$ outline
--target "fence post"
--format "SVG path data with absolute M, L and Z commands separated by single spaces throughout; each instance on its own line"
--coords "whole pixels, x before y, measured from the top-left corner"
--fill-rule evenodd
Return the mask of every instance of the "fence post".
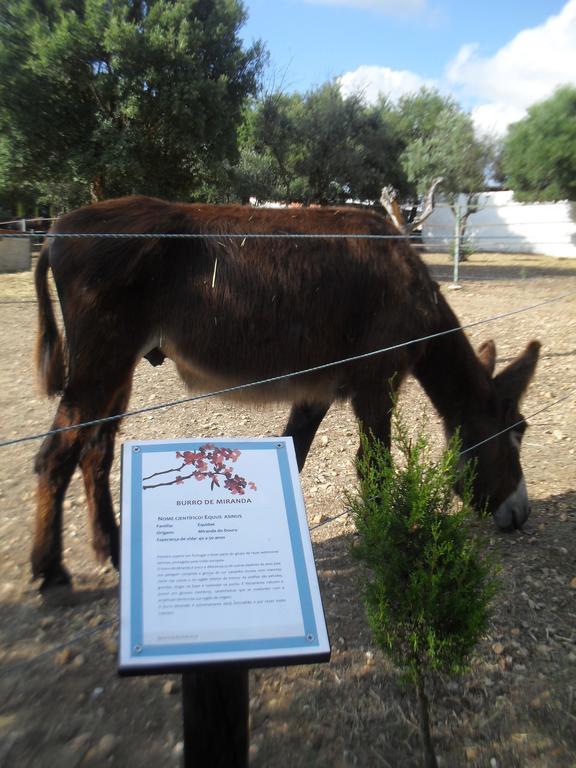
M 458 283 L 461 242 L 460 230 L 461 226 L 461 213 L 460 204 L 458 200 L 456 207 L 455 220 L 454 251 L 453 280 L 455 287 Z
M 249 743 L 249 671 L 247 667 L 228 667 L 220 665 L 213 665 L 182 673 L 183 734 L 184 738 L 184 768 L 247 768 Z

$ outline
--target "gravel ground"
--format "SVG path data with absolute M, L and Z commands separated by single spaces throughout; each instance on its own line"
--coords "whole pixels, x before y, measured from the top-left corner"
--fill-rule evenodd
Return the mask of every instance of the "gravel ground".
M 522 533 L 499 534 L 489 521 L 480 521 L 502 565 L 502 586 L 495 600 L 492 623 L 463 677 L 439 682 L 432 696 L 432 725 L 441 766 L 542 767 L 576 767 L 576 484 L 575 480 L 576 412 L 573 399 L 555 402 L 576 389 L 576 302 L 574 297 L 471 329 L 474 345 L 491 336 L 497 341 L 499 366 L 509 361 L 534 337 L 543 343 L 541 362 L 522 411 L 534 415 L 523 446 L 523 463 L 532 501 L 532 516 Z M 75 476 L 65 503 L 65 557 L 76 587 L 70 599 L 41 600 L 30 580 L 28 561 L 33 517 L 34 481 L 32 464 L 38 440 L 0 449 L 1 566 L 0 595 L 0 766 L 45 768 L 107 765 L 152 768 L 179 764 L 182 752 L 180 685 L 178 675 L 120 679 L 116 672 L 117 574 L 95 566 L 88 541 L 82 484 Z M 251 765 L 330 768 L 420 765 L 415 698 L 373 643 L 364 618 L 356 566 L 349 554 L 353 528 L 345 512 L 344 493 L 355 484 L 353 461 L 357 441 L 355 421 L 347 405 L 331 409 L 316 438 L 302 478 L 324 605 L 333 649 L 330 664 L 251 671 L 250 681 Z M 55 405 L 36 394 L 32 361 L 35 326 L 35 308 L 31 274 L 0 275 L 0 398 L 2 439 L 38 433 L 48 429 Z M 576 263 L 537 257 L 475 254 L 462 268 L 462 290 L 453 291 L 443 282 L 448 299 L 464 324 L 576 290 Z M 288 408 L 248 409 L 214 399 L 126 419 L 121 439 L 274 435 L 282 431 Z M 182 398 L 184 391 L 169 361 L 157 369 L 144 362 L 137 369 L 131 408 Z M 417 384 L 406 384 L 400 403 L 414 423 L 424 414 L 433 440 L 441 441 L 440 423 Z M 445 256 L 428 256 L 432 271 L 442 281 L 450 279 Z M 117 500 L 120 468 L 115 464 L 111 481 Z

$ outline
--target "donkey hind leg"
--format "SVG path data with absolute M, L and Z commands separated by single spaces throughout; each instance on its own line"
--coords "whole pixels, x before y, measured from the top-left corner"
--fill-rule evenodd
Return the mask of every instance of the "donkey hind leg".
M 90 450 L 87 446 L 95 428 L 86 427 L 49 435 L 45 440 L 36 458 L 36 471 L 38 475 L 38 489 L 36 529 L 32 554 L 32 571 L 34 579 L 42 577 L 41 592 L 56 585 L 69 583 L 70 578 L 62 563 L 62 503 L 71 478 L 80 459 L 86 467 Z M 132 365 L 125 361 L 125 364 L 101 370 L 100 377 L 89 378 L 87 374 L 68 385 L 60 402 L 52 428 L 59 429 L 110 415 L 119 402 L 125 402 L 129 391 Z M 98 510 L 94 516 L 107 521 L 103 526 L 109 537 L 114 535 L 111 531 L 116 525 L 112 515 L 104 513 L 100 516 Z M 105 473 L 108 450 L 101 465 Z M 94 461 L 96 474 L 101 463 Z M 107 475 L 102 485 L 107 489 Z
M 37 507 L 34 540 L 31 557 L 33 579 L 43 578 L 41 591 L 49 587 L 70 584 L 70 576 L 62 564 L 62 502 L 80 455 L 80 439 L 78 429 L 49 435 L 44 441 L 36 457 L 35 470 L 38 475 L 37 498 Z M 63 396 L 58 407 L 52 427 L 53 430 L 67 427 L 78 422 L 78 410 Z
M 103 563 L 110 557 L 113 566 L 117 569 L 119 565 L 119 538 L 110 489 L 109 477 L 114 455 L 114 443 L 120 424 L 120 419 L 89 428 L 81 450 L 79 462 L 83 475 L 88 509 L 92 530 L 92 545 L 98 562 Z M 121 389 L 108 412 L 110 416 L 121 413 L 127 408 L 130 392 L 130 385 Z
M 282 436 L 292 436 L 297 460 L 298 470 L 301 471 L 303 467 L 314 437 L 320 425 L 330 406 L 330 403 L 326 404 L 318 403 L 295 403 L 292 407 L 287 424 Z

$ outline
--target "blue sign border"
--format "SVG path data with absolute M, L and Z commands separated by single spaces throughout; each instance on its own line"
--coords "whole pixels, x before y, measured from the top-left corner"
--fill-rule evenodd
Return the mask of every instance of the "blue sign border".
M 206 444 L 205 440 L 162 443 L 132 443 L 124 448 L 131 451 L 131 534 L 130 549 L 131 571 L 130 612 L 130 660 L 182 656 L 194 657 L 201 654 L 269 651 L 301 648 L 304 654 L 320 646 L 309 581 L 296 502 L 285 441 L 245 441 L 230 439 L 226 440 L 226 444 L 242 451 L 265 450 L 274 450 L 278 461 L 294 566 L 305 633 L 300 636 L 279 637 L 239 640 L 153 645 L 143 643 L 143 577 L 142 454 L 156 452 L 196 450 Z

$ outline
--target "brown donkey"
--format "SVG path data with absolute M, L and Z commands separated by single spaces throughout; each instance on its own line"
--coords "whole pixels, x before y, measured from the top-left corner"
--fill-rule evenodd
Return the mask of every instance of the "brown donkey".
M 284 434 L 293 436 L 300 469 L 323 417 L 334 400 L 349 399 L 363 427 L 389 443 L 391 400 L 405 375 L 415 374 L 443 419 L 448 435 L 460 427 L 464 447 L 471 447 L 521 421 L 518 403 L 535 371 L 540 345 L 533 340 L 515 361 L 493 378 L 495 354 L 494 342 L 485 342 L 477 356 L 424 264 L 405 240 L 389 239 L 398 232 L 378 213 L 354 209 L 268 209 L 167 203 L 156 199 L 134 197 L 98 203 L 63 216 L 50 232 L 96 236 L 80 238 L 47 238 L 35 270 L 39 310 L 38 365 L 46 394 L 62 394 L 53 424 L 55 429 L 121 413 L 127 409 L 134 369 L 143 355 L 156 364 L 169 356 L 188 387 L 219 389 L 309 368 L 452 329 L 457 331 L 386 353 L 244 390 L 242 397 L 250 400 L 287 401 L 293 405 Z M 57 433 L 46 438 L 37 456 L 38 504 L 32 562 L 33 576 L 43 579 L 42 588 L 70 582 L 61 559 L 62 502 L 74 469 L 79 464 L 83 474 L 97 557 L 118 564 L 118 533 L 108 484 L 118 420 Z M 464 455 L 476 460 L 475 503 L 487 506 L 502 530 L 522 526 L 530 511 L 519 456 L 523 424 L 484 443 Z M 209 235 L 213 237 L 188 239 L 97 238 L 99 233 L 163 233 Z M 46 277 L 50 267 L 57 287 L 65 326 L 66 347 L 57 329 Z M 236 234 L 329 235 L 324 237 L 227 237 Z

